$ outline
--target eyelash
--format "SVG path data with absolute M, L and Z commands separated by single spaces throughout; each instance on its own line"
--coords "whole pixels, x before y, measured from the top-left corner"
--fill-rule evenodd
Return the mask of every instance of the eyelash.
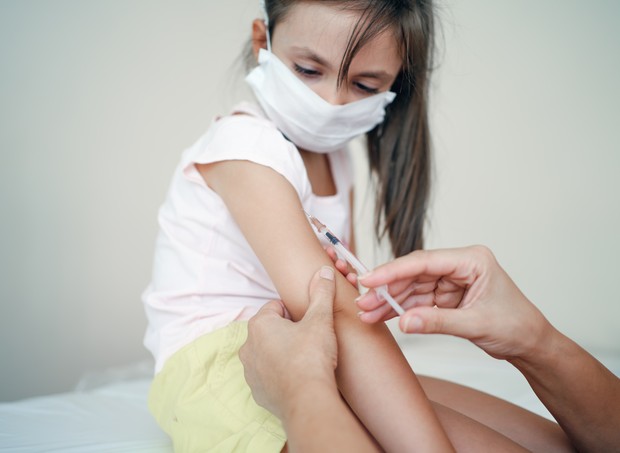
M 314 70 L 305 68 L 294 63 L 294 70 L 298 73 L 305 77 L 312 78 L 316 77 L 320 75 L 319 71 Z M 380 91 L 375 88 L 371 88 L 357 82 L 353 84 L 360 90 L 367 94 L 376 94 Z
M 314 77 L 320 75 L 318 71 L 313 70 L 302 67 L 295 63 L 294 66 L 294 70 L 300 74 L 304 76 L 310 77 Z
M 359 83 L 355 83 L 356 86 L 361 90 L 369 94 L 376 94 L 380 91 L 376 88 L 371 88 Z

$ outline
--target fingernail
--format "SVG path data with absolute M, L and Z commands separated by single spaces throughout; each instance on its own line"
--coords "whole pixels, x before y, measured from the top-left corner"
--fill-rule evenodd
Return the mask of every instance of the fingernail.
M 358 280 L 363 279 L 371 275 L 371 273 L 369 272 L 363 274 L 358 277 Z
M 324 279 L 332 281 L 334 280 L 334 271 L 331 267 L 325 266 L 323 266 L 320 271 L 319 276 Z
M 414 316 L 413 317 L 409 317 L 405 319 L 404 324 L 404 332 L 408 332 L 409 333 L 413 332 L 422 331 L 423 325 L 423 321 L 420 317 Z

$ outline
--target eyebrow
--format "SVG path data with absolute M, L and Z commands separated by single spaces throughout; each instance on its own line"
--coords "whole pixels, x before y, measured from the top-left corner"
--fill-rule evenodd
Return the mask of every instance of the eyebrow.
M 327 68 L 331 69 L 331 65 L 323 58 L 307 47 L 298 47 L 296 46 L 292 48 L 295 52 L 302 53 L 304 57 L 308 58 L 321 65 Z

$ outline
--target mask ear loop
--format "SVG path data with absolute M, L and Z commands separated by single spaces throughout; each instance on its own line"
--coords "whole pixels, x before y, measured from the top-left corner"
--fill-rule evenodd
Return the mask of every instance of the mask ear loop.
M 260 7 L 262 12 L 264 16 L 264 20 L 266 28 L 267 48 L 268 52 L 271 53 L 271 43 L 269 27 L 269 19 L 266 7 L 266 3 L 265 0 L 260 0 Z

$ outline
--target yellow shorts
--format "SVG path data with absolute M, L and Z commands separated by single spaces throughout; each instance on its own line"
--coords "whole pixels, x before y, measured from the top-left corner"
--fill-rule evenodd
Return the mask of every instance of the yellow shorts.
M 155 377 L 149 393 L 149 408 L 161 427 L 171 438 L 176 452 L 280 452 L 287 440 L 279 419 L 256 403 L 244 378 L 243 368 L 237 353 L 247 338 L 247 322 L 235 322 L 228 326 L 203 336 L 183 348 L 168 359 L 163 369 Z

